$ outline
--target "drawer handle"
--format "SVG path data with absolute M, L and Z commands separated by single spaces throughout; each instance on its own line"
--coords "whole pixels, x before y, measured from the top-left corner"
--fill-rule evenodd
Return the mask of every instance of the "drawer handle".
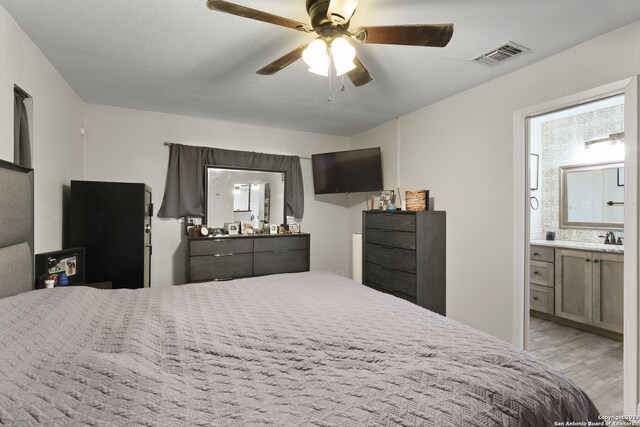
M 539 273 L 536 271 L 533 272 L 534 275 L 538 275 Z
M 235 278 L 229 277 L 227 278 L 216 278 L 211 281 L 217 282 L 228 281 L 234 280 L 233 279 Z
M 591 260 L 589 259 L 585 259 L 585 262 L 591 262 Z
M 537 301 L 538 300 L 540 299 L 537 297 L 532 298 Z
M 536 252 L 534 252 L 533 255 L 535 256 L 539 256 L 540 254 Z
M 229 253 L 225 254 L 216 254 L 212 255 L 215 257 L 222 257 L 231 256 L 235 254 L 233 253 Z
M 592 262 L 597 263 L 601 262 L 599 261 L 601 260 L 596 259 Z

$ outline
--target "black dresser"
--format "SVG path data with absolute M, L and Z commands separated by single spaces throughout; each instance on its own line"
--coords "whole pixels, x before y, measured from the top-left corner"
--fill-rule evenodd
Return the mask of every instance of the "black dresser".
M 310 265 L 310 235 L 305 233 L 300 234 L 282 235 L 229 236 L 219 237 L 189 237 L 187 252 L 187 282 L 212 281 L 219 281 L 245 277 L 261 276 L 273 274 L 309 271 Z
M 400 297 L 442 315 L 446 315 L 446 213 L 442 211 L 423 211 L 419 212 L 401 211 L 363 211 L 363 283 L 371 288 Z

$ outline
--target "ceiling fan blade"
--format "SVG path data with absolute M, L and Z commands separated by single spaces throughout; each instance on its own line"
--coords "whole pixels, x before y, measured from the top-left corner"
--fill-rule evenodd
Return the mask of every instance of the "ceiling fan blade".
M 256 73 L 262 75 L 272 75 L 288 66 L 302 57 L 303 50 L 309 45 L 305 44 L 301 46 L 284 55 L 276 60 L 257 71 Z
M 356 68 L 347 73 L 347 75 L 352 82 L 356 87 L 362 86 L 374 80 L 369 72 L 364 66 L 360 60 L 356 57 L 353 62 L 356 64 Z
M 354 13 L 358 5 L 359 0 L 331 0 L 329 6 L 328 5 L 327 17 L 332 23 L 339 25 L 343 25 L 349 21 Z
M 207 0 L 207 6 L 210 10 L 223 12 L 238 16 L 261 21 L 306 32 L 312 32 L 311 28 L 306 24 L 293 20 L 253 9 L 221 0 Z
M 428 25 L 423 25 L 375 26 L 358 28 L 354 33 L 355 38 L 365 43 L 419 46 L 442 47 L 446 46 L 452 37 L 454 29 L 454 24 L 438 24 Z

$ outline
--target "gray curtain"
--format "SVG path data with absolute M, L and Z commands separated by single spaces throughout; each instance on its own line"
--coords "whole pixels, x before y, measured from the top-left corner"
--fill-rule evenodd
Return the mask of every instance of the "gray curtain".
M 26 107 L 24 101 L 26 97 L 22 92 L 14 90 L 14 163 L 26 167 L 31 168 L 31 152 L 30 143 L 29 126 Z
M 303 180 L 299 157 L 252 152 L 230 150 L 206 147 L 191 146 L 179 144 L 171 144 L 166 185 L 162 204 L 158 213 L 158 217 L 169 218 L 178 218 L 186 216 L 204 216 L 205 184 L 205 165 L 212 165 L 278 171 L 285 171 L 285 215 L 301 219 L 304 212 L 304 199 Z

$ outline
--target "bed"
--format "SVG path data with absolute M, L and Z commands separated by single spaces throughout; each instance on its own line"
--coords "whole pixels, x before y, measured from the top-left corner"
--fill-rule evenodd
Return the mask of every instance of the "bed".
M 373 290 L 341 276 L 326 272 L 309 272 L 162 288 L 103 290 L 81 287 L 66 287 L 31 291 L 28 282 L 16 287 L 13 281 L 24 280 L 24 272 L 17 271 L 3 282 L 11 295 L 0 300 L 0 425 L 74 425 L 329 426 L 541 426 L 563 421 L 598 421 L 598 412 L 588 397 L 567 378 L 534 357 L 492 337 L 397 298 Z

